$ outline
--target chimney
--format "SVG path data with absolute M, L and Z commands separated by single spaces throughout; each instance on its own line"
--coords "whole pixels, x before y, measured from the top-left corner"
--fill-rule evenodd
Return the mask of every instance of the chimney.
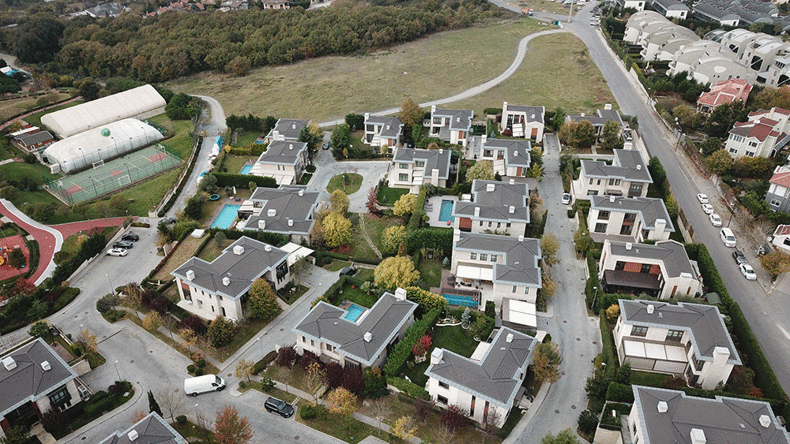
M 300 197 L 304 196 L 304 191 L 305 193 L 304 189 L 300 189 L 298 192 L 298 196 L 300 196 Z
M 507 110 L 508 104 L 508 102 L 504 101 L 503 104 L 503 116 Z
M 262 230 L 265 229 L 266 225 L 266 221 L 264 220 L 259 220 L 258 223 L 258 229 Z
M 460 239 L 460 235 L 461 231 L 458 229 L 454 229 L 453 232 L 453 244 L 456 244 Z
M 272 133 L 272 139 L 275 140 L 280 140 L 280 135 L 279 131 L 275 130 L 273 130 Z
M 270 217 L 275 217 L 277 213 L 277 210 L 273 208 L 267 210 L 267 216 Z
M 296 129 L 296 124 L 294 121 L 292 124 L 292 129 L 296 130 L 294 129 Z
M 612 105 L 610 104 L 605 104 L 604 106 L 604 110 L 610 110 L 612 109 Z
M 224 286 L 229 286 L 230 284 L 230 278 L 226 276 L 222 278 L 222 281 Z
M 769 416 L 764 414 L 759 417 L 759 422 L 762 427 L 767 428 L 771 425 L 771 420 Z
M 242 255 L 244 252 L 244 247 L 241 245 L 235 245 L 233 249 L 233 253 L 236 255 Z
M 293 145 L 291 142 L 289 145 L 289 149 L 292 150 L 293 150 Z
M 512 343 L 513 339 L 514 339 L 514 335 L 512 333 L 508 333 L 506 337 L 506 342 L 508 343 Z
M 637 166 L 636 164 L 636 169 L 639 171 L 641 171 L 642 167 L 641 163 L 640 165 L 639 163 Z
M 370 116 L 370 115 L 367 111 L 365 114 L 364 112 L 364 117 L 365 121 L 369 120 Z
M 614 195 L 610 195 L 609 197 L 609 201 L 612 203 L 614 203 L 616 199 L 616 196 Z
M 442 361 L 443 354 L 443 350 L 444 349 L 436 347 L 431 354 L 430 364 L 433 365 L 437 365 L 441 363 Z
M 366 332 L 363 337 L 364 337 L 365 342 L 371 342 L 372 338 L 372 336 L 371 332 Z
M 264 248 L 266 252 L 271 252 L 272 250 L 272 246 L 268 244 L 266 244 Z
M 514 157 L 518 157 L 519 154 L 518 151 L 514 151 L 513 153 Z
M 691 442 L 693 444 L 706 444 L 707 441 L 704 433 L 702 429 L 694 428 L 692 428 L 690 432 Z
M 657 236 L 656 235 L 657 239 L 659 234 L 663 234 L 666 229 L 666 227 L 667 223 L 665 219 L 661 218 L 655 220 L 655 232 Z
M 433 114 L 436 110 L 436 108 L 437 110 L 436 105 L 432 105 L 431 108 L 431 113 Z
M 435 168 L 431 170 L 431 184 L 436 187 L 440 186 L 439 185 L 439 168 Z
M 524 237 L 523 235 L 519 235 L 518 238 L 518 240 L 519 242 L 523 242 L 525 238 Z
M 515 207 L 513 206 L 509 206 L 509 214 L 514 214 L 515 210 Z
M 10 371 L 16 368 L 18 366 L 13 358 L 14 357 L 9 356 L 2 359 L 2 362 L 5 367 L 6 370 Z
M 633 247 L 633 244 L 629 242 L 625 244 L 625 248 L 627 251 L 631 251 Z
M 493 183 L 488 183 L 486 186 L 486 190 L 487 192 L 491 192 L 495 191 L 495 184 Z
M 440 148 L 439 150 L 439 154 L 443 154 L 443 148 Z
M 460 122 L 460 117 L 456 117 L 456 122 Z
M 480 207 L 475 207 L 474 214 L 475 217 L 479 217 L 480 215 Z
M 510 180 L 509 178 L 509 183 L 510 185 L 514 185 L 515 183 L 515 181 L 512 177 Z
M 289 227 L 293 227 L 294 223 L 292 219 L 288 219 L 288 222 L 287 223 Z
M 668 409 L 668 404 L 664 401 L 659 401 L 657 405 L 657 409 L 659 413 L 666 413 Z
M 405 301 L 407 297 L 407 290 L 406 290 L 402 288 L 397 288 L 395 292 L 395 295 L 396 299 L 400 300 Z
M 651 304 L 648 304 L 646 309 L 648 314 L 653 314 L 655 310 L 655 306 Z
M 51 366 L 49 362 L 45 360 L 41 363 L 41 367 L 44 372 L 50 371 L 51 370 Z
M 129 440 L 131 441 L 135 441 L 139 436 L 138 432 L 135 430 L 131 430 L 127 435 Z
M 389 125 L 387 125 L 386 130 L 390 130 L 391 126 Z
M 186 277 L 188 281 L 193 281 L 195 277 L 195 272 L 192 270 L 187 270 L 186 273 Z

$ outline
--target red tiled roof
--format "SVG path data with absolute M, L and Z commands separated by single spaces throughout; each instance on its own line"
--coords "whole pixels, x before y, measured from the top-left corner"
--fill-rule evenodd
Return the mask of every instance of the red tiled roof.
M 790 225 L 778 225 L 774 233 L 775 236 L 782 235 L 790 235 Z
M 790 172 L 782 172 L 774 174 L 770 180 L 770 182 L 790 189 Z
M 744 102 L 747 100 L 752 87 L 744 79 L 732 79 L 718 82 L 710 87 L 710 92 L 703 92 L 696 103 L 708 105 L 714 108 L 720 105 L 733 102 L 739 100 Z

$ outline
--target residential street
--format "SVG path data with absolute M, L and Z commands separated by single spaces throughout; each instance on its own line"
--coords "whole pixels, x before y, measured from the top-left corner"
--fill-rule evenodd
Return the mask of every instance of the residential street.
M 360 174 L 363 178 L 363 183 L 358 191 L 348 196 L 350 201 L 349 211 L 357 213 L 368 212 L 366 206 L 369 191 L 378 184 L 381 179 L 385 178 L 390 162 L 386 161 L 349 161 L 339 162 L 335 161 L 330 150 L 319 150 L 314 159 L 314 164 L 317 168 L 316 172 L 307 187 L 309 192 L 321 192 L 318 202 L 328 202 L 330 193 L 326 192 L 326 187 L 332 177 L 346 172 Z

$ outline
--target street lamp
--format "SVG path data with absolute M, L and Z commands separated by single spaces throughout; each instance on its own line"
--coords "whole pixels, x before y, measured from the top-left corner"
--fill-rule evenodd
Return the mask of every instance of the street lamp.
M 108 279 L 109 285 L 110 283 L 111 293 L 113 295 L 115 295 L 115 288 L 113 285 L 110 277 L 109 274 L 106 274 L 106 275 Z
M 198 404 L 196 403 L 194 407 L 195 411 L 195 418 L 197 424 L 198 421 L 198 414 L 197 410 Z
M 598 286 L 594 287 L 595 292 L 594 297 L 592 304 L 590 308 L 591 310 L 594 309 L 596 298 L 597 300 L 597 296 Z
M 118 360 L 117 360 L 114 362 L 116 371 L 118 378 L 118 380 L 120 383 L 121 379 L 118 368 Z
M 78 147 L 78 149 L 81 153 L 84 161 L 84 165 L 87 166 L 87 162 L 85 154 L 82 148 L 83 147 Z
M 263 349 L 263 336 L 256 338 L 256 341 L 260 343 L 261 354 L 262 358 L 261 358 L 262 360 L 264 356 Z

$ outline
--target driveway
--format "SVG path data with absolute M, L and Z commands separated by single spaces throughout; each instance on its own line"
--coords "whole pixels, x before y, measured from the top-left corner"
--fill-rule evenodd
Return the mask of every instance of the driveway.
M 326 187 L 333 176 L 345 173 L 353 173 L 360 174 L 363 178 L 363 182 L 359 190 L 349 196 L 350 204 L 349 212 L 364 213 L 368 211 L 366 205 L 370 189 L 378 185 L 379 181 L 385 177 L 391 162 L 387 161 L 347 161 L 339 162 L 335 161 L 330 150 L 319 150 L 314 160 L 316 171 L 307 187 L 309 192 L 320 192 L 319 200 L 328 202 L 330 193 L 326 192 Z

